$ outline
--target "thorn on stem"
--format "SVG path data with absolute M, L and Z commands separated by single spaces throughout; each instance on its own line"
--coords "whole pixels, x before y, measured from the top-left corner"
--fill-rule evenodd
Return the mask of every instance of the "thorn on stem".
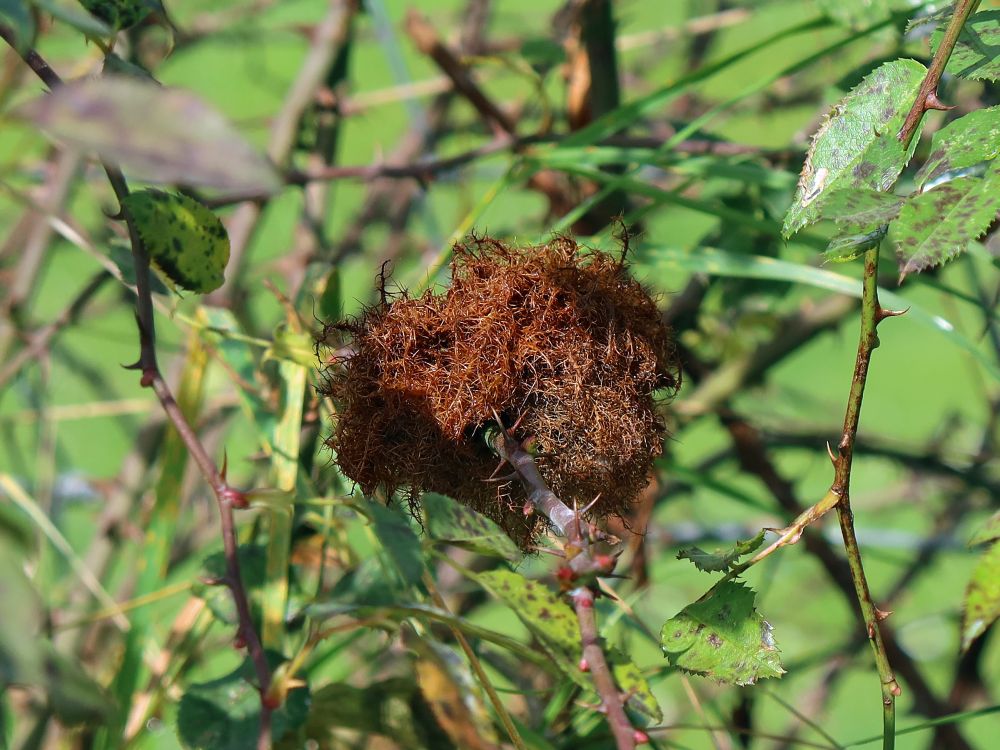
M 874 610 L 875 617 L 878 622 L 884 621 L 893 614 L 893 610 L 885 611 L 881 610 L 876 607 Z
M 885 308 L 879 307 L 876 313 L 876 321 L 877 323 L 887 318 L 901 316 L 907 313 L 910 309 L 910 307 L 900 310 L 890 310 Z
M 834 453 L 830 444 L 828 440 L 826 443 L 826 447 L 828 455 L 832 463 L 836 466 L 837 462 L 837 458 Z
M 940 100 L 935 90 L 927 94 L 924 100 L 924 110 L 930 110 L 949 111 L 955 108 L 955 105 L 946 105 L 940 101 Z

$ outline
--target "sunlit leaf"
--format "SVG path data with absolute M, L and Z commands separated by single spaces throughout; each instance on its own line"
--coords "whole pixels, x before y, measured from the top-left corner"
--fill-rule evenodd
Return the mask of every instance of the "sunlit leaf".
M 710 553 L 704 551 L 698 547 L 682 548 L 677 554 L 677 559 L 688 559 L 700 570 L 704 572 L 719 572 L 729 570 L 740 558 L 753 552 L 760 547 L 764 540 L 765 531 L 761 530 L 757 535 L 747 541 L 738 541 L 736 545 L 727 550 L 718 549 L 714 552 Z
M 824 252 L 824 260 L 830 262 L 846 262 L 858 258 L 867 250 L 875 246 L 885 238 L 887 231 L 887 227 L 877 227 L 871 231 L 859 234 L 846 235 L 835 238 L 829 244 Z
M 566 654 L 578 654 L 581 648 L 579 631 L 576 617 L 570 606 L 542 583 L 528 579 L 517 573 L 506 570 L 496 570 L 477 574 L 476 579 L 495 596 L 505 602 L 519 617 L 535 636 Z
M 82 79 L 61 85 L 53 92 L 18 107 L 14 114 L 32 122 L 55 138 L 78 148 L 96 152 L 102 159 L 117 164 L 136 178 L 150 182 L 212 187 L 224 192 L 265 193 L 277 191 L 281 184 L 275 169 L 220 113 L 189 92 L 163 87 L 122 75 Z
M 904 198 L 889 193 L 861 188 L 851 188 L 834 191 L 821 202 L 820 209 L 822 218 L 833 220 L 843 226 L 860 229 L 870 232 L 881 225 L 889 223 L 897 216 L 904 202 Z
M 997 511 L 975 532 L 969 542 L 970 547 L 989 543 L 1000 538 L 1000 511 Z
M 255 684 L 256 678 L 252 662 L 248 659 L 233 672 L 212 681 L 191 685 L 181 698 L 177 718 L 178 734 L 185 747 L 197 750 L 243 750 L 257 746 L 260 717 L 260 693 Z M 303 724 L 309 711 L 310 696 L 308 688 L 299 687 L 290 690 L 284 702 L 271 716 L 272 740 L 276 741 Z M 271 665 L 276 666 L 280 659 L 269 653 Z
M 428 492 L 421 499 L 427 533 L 434 539 L 469 549 L 478 553 L 503 558 L 514 562 L 521 559 L 522 555 L 518 548 L 506 533 L 490 519 L 448 497 Z
M 993 169 L 983 177 L 963 177 L 944 183 L 927 192 L 913 196 L 904 204 L 897 221 L 893 226 L 900 270 L 902 274 L 918 272 L 944 263 L 966 249 L 969 242 L 981 236 L 995 219 L 1000 208 L 1000 169 Z
M 763 678 L 778 677 L 784 673 L 770 624 L 754 609 L 755 593 L 741 582 L 725 581 L 712 589 L 698 601 L 685 607 L 680 613 L 666 622 L 661 631 L 661 646 L 670 663 L 686 671 L 736 685 L 750 685 Z
M 882 191 L 890 189 L 911 155 L 905 152 L 896 137 L 926 71 L 923 65 L 912 60 L 899 59 L 884 64 L 871 73 L 834 108 L 814 137 L 801 175 L 793 202 L 786 215 L 782 232 L 787 237 L 820 217 L 820 201 L 836 190 L 858 188 Z
M 967 650 L 973 641 L 983 634 L 990 625 L 1000 617 L 1000 541 L 995 541 L 981 557 L 973 572 L 965 594 L 965 602 L 962 623 L 962 649 Z
M 230 245 L 226 229 L 211 210 L 188 196 L 149 189 L 131 193 L 122 203 L 133 219 L 151 260 L 177 286 L 198 293 L 207 293 L 220 287 L 224 281 L 224 271 L 229 259 Z
M 946 67 L 946 71 L 963 78 L 997 80 L 1000 76 L 1000 56 L 996 53 L 1000 45 L 1000 10 L 987 10 L 973 14 L 965 23 Z M 940 25 L 932 37 L 932 49 L 935 53 L 944 35 L 945 25 Z
M 916 176 L 916 184 L 921 188 L 950 172 L 995 159 L 1000 153 L 1000 105 L 973 111 L 951 122 L 933 135 L 930 155 Z
M 649 686 L 648 682 L 639 669 L 626 655 L 618 652 L 612 652 L 609 657 L 616 684 L 622 693 L 627 696 L 626 707 L 642 718 L 642 725 L 654 725 L 662 722 L 663 716 L 661 709 Z

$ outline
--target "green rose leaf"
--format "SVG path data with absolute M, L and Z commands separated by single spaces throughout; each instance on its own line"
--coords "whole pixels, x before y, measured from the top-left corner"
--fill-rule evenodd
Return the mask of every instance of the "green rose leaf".
M 739 581 L 723 581 L 696 602 L 687 606 L 677 615 L 665 623 L 661 631 L 661 646 L 670 663 L 685 671 L 713 678 L 721 682 L 739 685 L 750 685 L 763 678 L 778 677 L 784 673 L 770 625 L 754 608 L 755 593 Z
M 986 522 L 986 523 L 975 532 L 969 542 L 969 546 L 973 547 L 986 544 L 995 540 L 1000 539 L 1000 511 L 996 511 Z
M 983 177 L 962 177 L 943 184 L 927 192 L 910 197 L 903 206 L 897 221 L 893 226 L 900 270 L 903 275 L 924 270 L 944 263 L 966 249 L 969 242 L 981 236 L 995 218 L 1000 207 L 1000 170 L 994 168 Z
M 970 167 L 996 158 L 1000 153 L 1000 105 L 971 112 L 953 121 L 934 134 L 929 157 L 916 176 L 917 186 L 921 189 L 949 172 Z
M 436 540 L 469 549 L 477 553 L 517 562 L 522 556 L 518 548 L 506 533 L 490 519 L 448 497 L 432 493 L 423 495 L 421 502 L 424 513 L 424 521 L 429 536 Z
M 965 594 L 965 604 L 962 622 L 962 648 L 964 652 L 1000 615 L 1000 541 L 995 541 L 982 556 L 973 572 Z
M 871 73 L 835 107 L 814 137 L 801 175 L 793 202 L 785 217 L 782 232 L 786 238 L 821 217 L 821 201 L 837 190 L 855 188 L 884 191 L 890 188 L 906 164 L 916 143 L 916 138 L 907 153 L 896 138 L 927 69 L 913 60 L 898 59 L 884 64 Z
M 895 219 L 905 201 L 904 198 L 889 193 L 861 188 L 854 188 L 835 191 L 825 198 L 820 207 L 822 218 L 833 220 L 842 226 L 856 228 L 867 233 Z
M 762 545 L 766 532 L 762 530 L 754 537 L 745 541 L 740 541 L 732 548 L 728 550 L 718 549 L 711 553 L 706 552 L 698 547 L 692 547 L 681 549 L 677 555 L 677 559 L 688 559 L 700 570 L 704 572 L 720 572 L 729 570 L 732 566 L 738 562 L 739 558 L 753 552 Z
M 577 657 L 580 652 L 580 637 L 576 617 L 569 605 L 541 583 L 507 570 L 496 570 L 477 574 L 476 579 L 495 596 L 505 602 L 540 640 L 565 654 Z
M 946 67 L 946 71 L 963 78 L 997 80 L 1000 76 L 1000 58 L 997 54 L 997 50 L 1000 45 L 1000 9 L 977 12 L 968 19 L 959 37 Z M 932 37 L 932 49 L 935 53 L 943 38 L 946 25 L 941 24 Z
M 122 203 L 133 219 L 150 258 L 170 281 L 182 288 L 199 293 L 207 293 L 221 286 L 224 280 L 224 271 L 229 258 L 230 246 L 226 229 L 211 210 L 188 196 L 149 189 L 132 193 Z
M 627 656 L 622 653 L 616 651 L 609 654 L 609 659 L 616 684 L 621 692 L 627 696 L 626 707 L 640 718 L 644 726 L 655 725 L 661 723 L 663 719 L 662 711 L 650 688 L 648 682 L 639 669 Z

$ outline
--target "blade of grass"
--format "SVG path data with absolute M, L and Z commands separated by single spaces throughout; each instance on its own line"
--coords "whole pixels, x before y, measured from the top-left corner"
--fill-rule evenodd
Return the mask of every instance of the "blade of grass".
M 73 549 L 65 537 L 30 495 L 28 495 L 14 479 L 6 473 L 0 473 L 0 487 L 10 500 L 24 512 L 46 537 L 57 551 L 64 557 L 83 584 L 105 608 L 114 611 L 113 620 L 120 630 L 127 632 L 131 626 L 128 620 L 120 610 L 118 605 Z
M 700 247 L 695 250 L 645 245 L 636 250 L 637 266 L 661 269 L 668 268 L 725 277 L 767 279 L 811 286 L 859 298 L 862 293 L 861 281 L 820 268 L 762 256 L 740 255 L 709 247 Z M 952 343 L 972 355 L 979 364 L 995 378 L 1000 380 L 1000 368 L 973 342 L 957 331 L 954 325 L 942 317 L 928 312 L 902 295 L 879 287 L 879 296 L 885 304 L 896 309 L 909 308 L 908 317 L 944 336 Z

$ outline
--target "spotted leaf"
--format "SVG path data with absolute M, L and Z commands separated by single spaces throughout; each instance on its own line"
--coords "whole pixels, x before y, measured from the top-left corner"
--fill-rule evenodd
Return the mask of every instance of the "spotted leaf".
M 916 180 L 918 187 L 923 188 L 927 185 L 932 185 L 950 173 L 969 168 L 994 159 L 1000 154 L 1000 105 L 971 112 L 953 121 L 934 134 L 931 147 L 931 153 L 917 175 Z
M 469 549 L 478 553 L 506 559 L 515 562 L 521 559 L 522 555 L 515 543 L 493 521 L 450 498 L 428 492 L 421 500 L 426 528 L 429 535 L 433 539 Z
M 917 139 L 907 153 L 896 138 L 927 69 L 916 61 L 899 59 L 886 63 L 871 73 L 837 105 L 814 136 L 792 204 L 785 216 L 782 233 L 787 237 L 820 218 L 822 201 L 836 190 L 855 188 L 884 191 L 891 187 L 909 159 Z
M 153 263 L 172 282 L 178 286 L 197 293 L 207 293 L 221 286 L 224 280 L 224 271 L 229 258 L 230 246 L 226 230 L 217 217 L 207 207 L 187 196 L 149 189 L 132 193 L 124 202 L 124 206 L 134 222 Z
M 1000 10 L 988 10 L 973 14 L 967 21 L 962 30 L 946 67 L 946 71 L 963 78 L 996 80 L 1000 78 L 1000 56 L 996 53 L 1000 45 Z M 943 38 L 946 25 L 940 25 L 932 37 L 932 48 L 935 53 Z
M 900 272 L 905 275 L 943 264 L 965 250 L 969 242 L 981 236 L 996 217 L 1000 204 L 1000 169 L 993 168 L 983 177 L 962 177 L 943 184 L 927 192 L 912 196 L 903 206 L 897 221 L 893 226 Z
M 754 609 L 755 593 L 739 581 L 722 581 L 696 602 L 687 606 L 677 615 L 665 623 L 661 631 L 661 646 L 670 663 L 685 671 L 709 677 L 725 683 L 748 686 L 761 678 L 778 677 L 784 673 L 770 624 Z

